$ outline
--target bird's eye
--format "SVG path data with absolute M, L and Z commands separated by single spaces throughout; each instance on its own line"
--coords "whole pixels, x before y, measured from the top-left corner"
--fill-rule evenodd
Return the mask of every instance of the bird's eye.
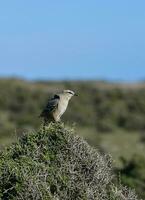
M 73 93 L 72 92 L 68 92 L 68 93 L 73 95 Z

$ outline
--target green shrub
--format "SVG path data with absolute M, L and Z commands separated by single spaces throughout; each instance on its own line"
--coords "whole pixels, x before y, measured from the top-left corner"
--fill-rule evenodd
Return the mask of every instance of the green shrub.
M 123 168 L 118 170 L 121 174 L 121 179 L 123 184 L 127 185 L 132 188 L 135 188 L 138 193 L 141 197 L 145 199 L 145 157 L 138 155 L 134 155 L 134 156 L 131 160 L 127 161 L 126 159 L 122 158 L 123 164 Z
M 62 124 L 49 124 L 45 132 L 41 131 L 24 135 L 18 142 L 2 152 L 0 155 L 0 196 L 1 200 L 59 200 L 102 200 L 106 199 L 115 200 L 137 200 L 136 195 L 131 191 L 122 187 L 118 188 L 112 184 L 112 175 L 111 160 L 110 156 L 101 154 L 95 149 L 91 147 L 82 139 L 73 133 L 71 129 L 67 128 Z

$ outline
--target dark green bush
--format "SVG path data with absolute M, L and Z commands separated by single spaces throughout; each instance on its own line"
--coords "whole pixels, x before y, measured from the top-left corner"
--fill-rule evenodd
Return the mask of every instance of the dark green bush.
M 123 168 L 122 168 L 118 170 L 121 174 L 121 179 L 123 184 L 127 185 L 132 188 L 135 188 L 138 193 L 141 197 L 145 199 L 145 157 L 138 155 L 134 155 L 134 156 L 131 160 L 127 161 L 127 160 L 123 158 L 122 160 L 123 164 Z

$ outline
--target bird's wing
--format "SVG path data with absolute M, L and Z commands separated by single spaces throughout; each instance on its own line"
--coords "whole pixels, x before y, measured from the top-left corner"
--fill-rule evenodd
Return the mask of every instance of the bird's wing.
M 52 112 L 57 108 L 59 101 L 60 97 L 57 95 L 54 96 L 54 97 L 49 100 L 46 106 L 42 112 L 40 116 L 43 117 L 47 114 Z

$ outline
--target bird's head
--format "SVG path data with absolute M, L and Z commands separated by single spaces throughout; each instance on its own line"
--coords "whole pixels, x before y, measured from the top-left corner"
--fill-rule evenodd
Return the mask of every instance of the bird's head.
M 74 96 L 78 96 L 76 93 L 70 90 L 64 90 L 63 93 L 64 96 L 65 94 L 66 98 L 70 99 Z

